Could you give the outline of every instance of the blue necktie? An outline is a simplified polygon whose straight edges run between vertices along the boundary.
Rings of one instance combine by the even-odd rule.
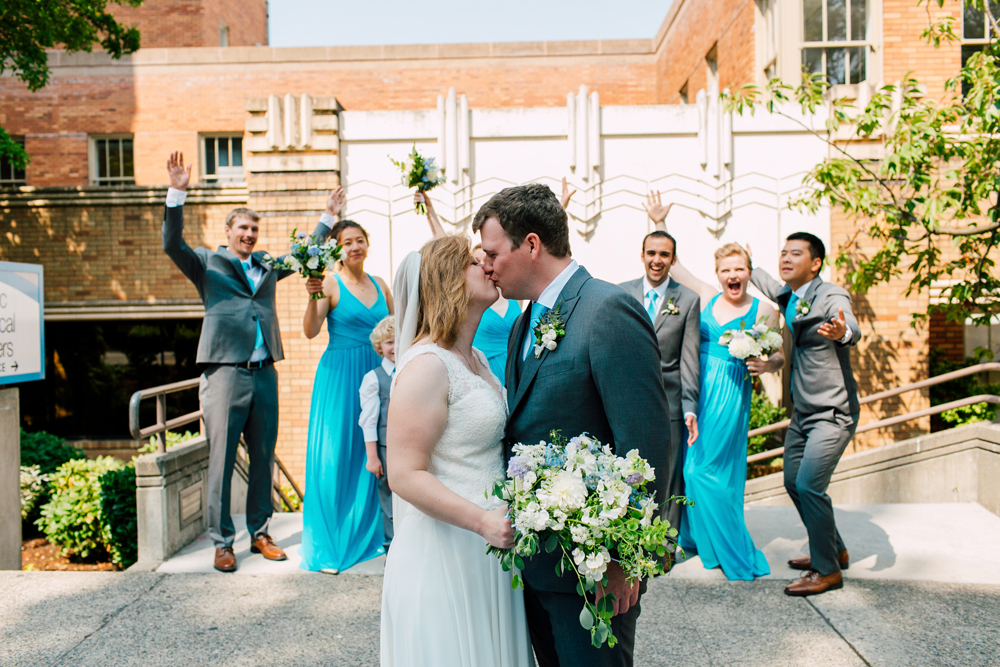
[[[261,348],[264,344],[264,340],[259,318],[258,316],[256,326],[256,336],[254,349],[255,351]],[[250,275],[251,264],[249,260],[240,262],[245,274],[253,290],[256,290],[257,285],[253,278]]]
[[[522,356],[522,360],[527,358],[529,351],[533,349],[534,341],[534,330],[540,320],[550,309],[540,303],[534,302],[531,307],[531,317],[527,337]]]
[[[651,321],[655,322],[656,316],[656,303],[659,297],[658,293],[653,288],[647,292],[646,297],[649,303],[646,309]]]
[[[792,293],[789,299],[789,301],[786,307],[785,314],[786,323],[790,331],[792,331],[792,324],[794,320],[796,312],[795,308],[800,299],[798,295]]]

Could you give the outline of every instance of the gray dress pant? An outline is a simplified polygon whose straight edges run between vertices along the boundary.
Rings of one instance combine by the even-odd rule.
[[[209,533],[216,547],[232,546],[236,534],[230,513],[231,483],[241,433],[247,444],[249,459],[249,477],[246,512],[247,530],[252,537],[265,532],[272,515],[272,475],[278,426],[278,401],[277,372],[273,365],[254,370],[216,364],[205,370],[200,381],[200,396],[209,447],[208,510]]]
[[[832,475],[858,424],[858,415],[851,416],[831,410],[806,416],[794,410],[784,443],[784,484],[807,530],[813,569],[825,576],[840,571],[837,555],[846,548],[836,526],[832,502],[827,492]]]
[[[383,474],[377,483],[378,493],[382,515],[384,535],[383,546],[387,553],[393,537],[392,493],[389,486],[387,470],[387,454],[385,445],[377,445],[377,453],[383,469]]]
[[[687,432],[683,419],[671,419],[670,423],[671,429],[668,453],[668,465],[664,475],[667,481],[666,492],[667,497],[684,495],[684,484],[683,471],[687,447],[686,436]],[[661,517],[669,521],[671,527],[679,531],[684,507],[674,502],[667,502],[665,497],[664,504],[661,510]]]

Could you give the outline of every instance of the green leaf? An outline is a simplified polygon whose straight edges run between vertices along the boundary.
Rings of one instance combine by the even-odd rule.
[[[581,625],[585,630],[589,630],[594,627],[595,621],[594,617],[590,610],[586,605],[580,612],[579,620]]]
[[[602,644],[607,640],[609,635],[611,634],[610,627],[606,622],[602,621],[597,625],[597,631],[598,647]]]
[[[514,565],[519,569],[523,571],[524,567],[524,561],[520,556],[514,555],[513,560]]]
[[[546,552],[549,553],[553,552],[559,545],[559,541],[557,533],[552,533],[546,540],[544,546]]]

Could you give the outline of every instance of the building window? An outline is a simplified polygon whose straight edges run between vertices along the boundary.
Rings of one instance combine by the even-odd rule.
[[[680,90],[679,93],[681,104],[686,105],[690,103],[689,94],[689,82],[686,81]]]
[[[823,73],[830,85],[853,84],[864,82],[867,77],[867,57],[870,46],[867,39],[867,0],[803,0],[803,35],[802,66],[812,73]]]
[[[978,10],[972,5],[966,2],[964,7],[963,16],[961,59],[963,67],[970,56],[982,51],[989,41],[989,20],[985,11]],[[1000,4],[989,0],[990,11],[995,17],[1000,16]],[[963,96],[969,92],[970,84],[963,82],[962,87]]]
[[[117,137],[99,137],[91,139],[92,155],[91,165],[92,173],[92,183],[99,186],[134,185],[135,181],[134,176],[133,141],[132,136],[119,136]]]
[[[0,156],[0,186],[18,186],[26,184],[26,177],[24,169],[16,168],[9,160],[6,156]],[[12,137],[12,140],[23,149],[24,147],[24,138]]]
[[[203,180],[208,183],[241,182],[245,180],[244,176],[242,148],[242,135],[238,136],[211,136],[203,138]]]
[[[718,73],[718,46],[716,42],[711,48],[705,57],[707,71],[706,76],[706,82],[707,86],[711,91],[713,84],[716,90],[719,82]]]
[[[764,84],[778,76],[777,69],[778,50],[777,43],[778,29],[776,15],[775,0],[757,0],[756,4],[758,12],[755,16],[756,54],[759,71],[762,75]]]
[[[219,41],[220,47],[229,47],[229,28],[227,25],[220,23],[219,32]]]

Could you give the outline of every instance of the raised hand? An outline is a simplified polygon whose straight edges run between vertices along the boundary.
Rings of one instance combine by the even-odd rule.
[[[346,193],[343,187],[339,186],[331,191],[326,204],[326,213],[334,217],[337,216],[346,204]]]
[[[659,191],[652,191],[647,194],[647,198],[643,205],[651,220],[657,225],[663,225],[668,214],[674,203],[663,205],[661,201],[661,197]]]
[[[829,322],[824,323],[819,327],[818,332],[825,337],[835,341],[839,341],[846,335],[847,327],[845,317],[842,309],[838,307],[838,316],[831,318]]]
[[[563,209],[567,209],[571,198],[577,191],[575,189],[570,192],[567,180],[564,176],[562,179],[562,187],[560,199],[560,203]]]
[[[189,165],[185,170],[183,152],[174,152],[169,157],[167,163],[167,169],[170,181],[170,186],[175,189],[185,191],[190,181],[191,171],[193,165]]]

